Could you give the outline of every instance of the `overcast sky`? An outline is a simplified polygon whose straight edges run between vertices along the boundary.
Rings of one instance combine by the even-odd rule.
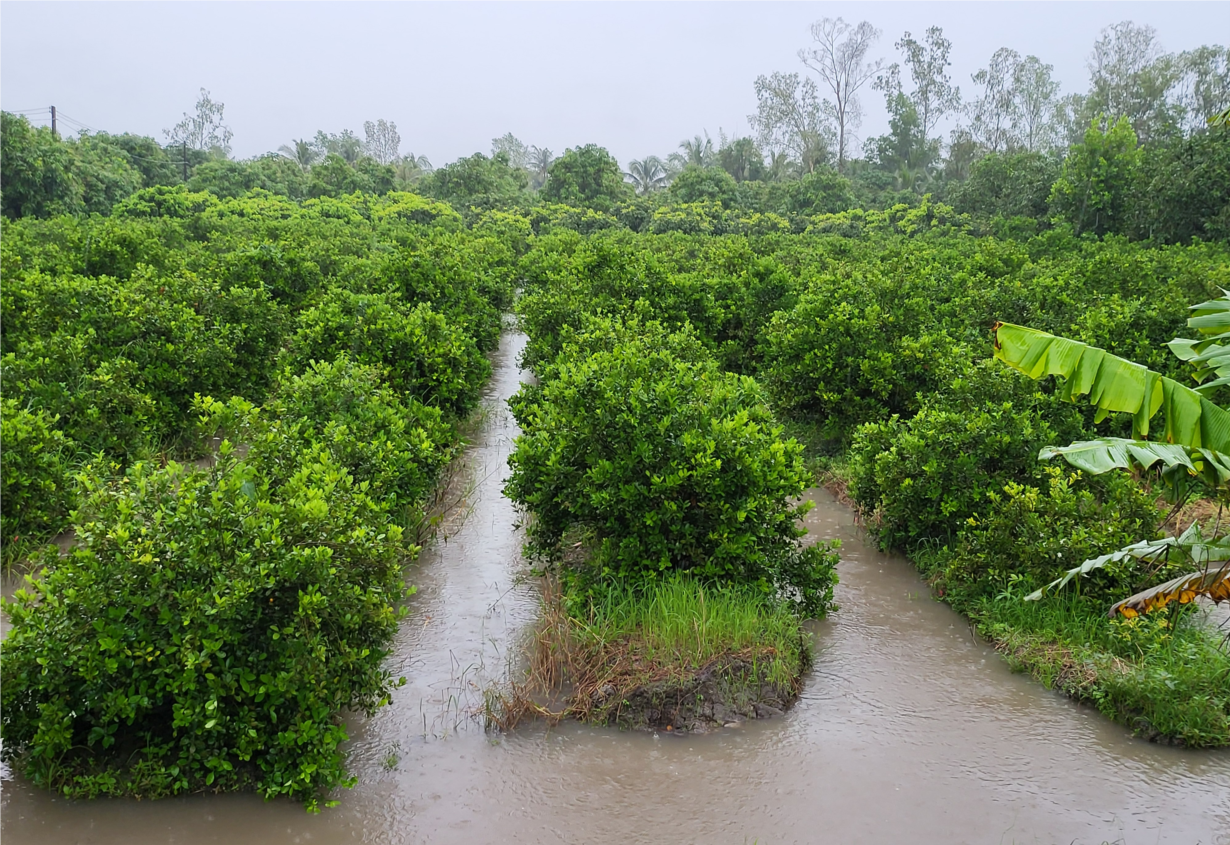
[[[893,44],[907,30],[920,39],[927,26],[939,25],[953,44],[951,76],[968,93],[971,74],[984,67],[994,50],[1005,45],[1053,64],[1064,93],[1087,89],[1086,59],[1101,28],[1124,19],[1155,26],[1165,49],[1175,52],[1226,41],[1230,31],[1230,2],[972,3],[891,2],[693,3],[124,3],[4,2],[0,4],[0,106],[10,111],[56,105],[64,115],[98,130],[147,134],[158,139],[192,107],[202,86],[224,104],[235,157],[259,155],[295,138],[350,128],[362,136],[362,121],[383,118],[396,122],[405,152],[426,155],[437,166],[475,152],[489,153],[491,138],[511,131],[523,141],[555,150],[592,142],[604,145],[623,162],[650,154],[665,155],[699,131],[747,134],[747,115],[755,111],[754,78],[775,71],[803,71],[796,52],[810,42],[809,23],[825,16],[868,21],[884,32],[872,55],[899,60]],[[866,118],[858,134],[865,139],[888,129],[882,98],[868,86],[862,95]]]

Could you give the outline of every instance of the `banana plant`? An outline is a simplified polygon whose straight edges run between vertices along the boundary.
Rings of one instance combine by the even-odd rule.
[[[1013,324],[996,323],[994,357],[1034,379],[1057,375],[1061,396],[1075,403],[1085,396],[1098,409],[1095,419],[1098,423],[1114,412],[1131,414],[1133,439],[1103,438],[1043,449],[1038,456],[1042,461],[1058,457],[1093,475],[1115,470],[1156,470],[1166,485],[1167,497],[1178,507],[1199,487],[1225,505],[1230,503],[1230,413],[1207,398],[1207,391],[1219,384],[1230,383],[1230,348],[1218,343],[1230,334],[1230,291],[1220,298],[1194,306],[1189,325],[1205,336],[1199,341],[1177,339],[1168,346],[1182,359],[1194,364],[1197,390],[1094,346]],[[1162,607],[1175,600],[1186,604],[1202,594],[1216,602],[1230,599],[1230,539],[1225,534],[1207,540],[1195,524],[1178,537],[1144,541],[1084,562],[1026,598],[1037,601],[1047,592],[1106,565],[1129,558],[1154,561],[1179,555],[1198,569],[1144,591],[1114,605],[1109,613],[1130,616]]]

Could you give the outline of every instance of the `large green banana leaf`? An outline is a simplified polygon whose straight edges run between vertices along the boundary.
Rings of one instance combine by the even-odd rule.
[[[1090,474],[1099,474],[1114,470],[1148,470],[1157,468],[1173,493],[1167,497],[1173,502],[1185,497],[1190,489],[1188,482],[1194,479],[1208,488],[1208,492],[1216,494],[1217,488],[1230,482],[1230,456],[1207,449],[1197,449],[1171,444],[1115,438],[1102,438],[1096,440],[1075,442],[1066,446],[1047,446],[1040,451],[1038,458],[1045,461],[1061,456],[1071,465]]]
[[[1048,590],[1061,588],[1075,578],[1114,563],[1132,558],[1154,561],[1173,554],[1178,554],[1188,559],[1197,566],[1207,569],[1209,564],[1230,561],[1230,537],[1218,537],[1212,540],[1205,540],[1198,524],[1194,523],[1182,535],[1154,540],[1141,541],[1105,555],[1084,561],[1081,565],[1067,571],[1064,575],[1025,597],[1026,602],[1040,600]]]
[[[1142,439],[1149,437],[1152,418],[1161,411],[1161,431],[1156,440],[1196,449],[1202,448],[1230,455],[1230,413],[1206,399],[1194,390],[1137,364],[1086,344],[1014,324],[1000,323],[995,326],[995,357],[1036,380],[1052,374],[1062,378],[1061,390],[1063,397],[1071,401],[1087,395],[1091,404],[1098,407],[1097,422],[1113,411],[1132,414],[1133,436]]]
[[[1177,357],[1195,367],[1194,378],[1199,385],[1196,390],[1204,395],[1219,385],[1230,384],[1230,347],[1218,342],[1230,334],[1230,294],[1223,289],[1223,297],[1190,307],[1193,315],[1188,321],[1188,326],[1197,329],[1204,339],[1196,340],[1177,338],[1169,342],[1168,346]]]

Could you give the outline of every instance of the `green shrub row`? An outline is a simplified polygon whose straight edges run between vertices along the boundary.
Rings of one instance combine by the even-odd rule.
[[[191,458],[199,454],[194,405],[196,396],[239,396],[262,403],[282,370],[305,373],[314,361],[333,362],[340,354],[380,368],[393,390],[452,419],[473,409],[490,368],[483,355],[497,344],[502,311],[511,305],[517,257],[529,225],[492,215],[466,228],[451,207],[411,194],[364,195],[293,202],[258,190],[235,200],[161,186],[139,191],[118,205],[112,216],[3,219],[0,241],[0,376],[6,401],[3,461],[5,537],[53,533],[65,527],[71,490],[44,455],[53,452],[69,465],[101,453],[124,464],[153,456]],[[50,452],[16,429],[30,426],[16,417],[18,407],[44,421],[57,440]],[[47,467],[45,477],[31,478],[35,466]]]
[[[539,364],[540,384],[525,387],[510,403],[523,432],[517,439],[505,493],[532,514],[531,547],[557,562],[567,538],[578,539],[587,553],[564,562],[561,573],[574,600],[610,584],[632,590],[682,573],[704,582],[751,587],[767,601],[786,600],[805,616],[822,616],[831,604],[837,556],[829,544],[802,545],[798,520],[810,507],[797,501],[811,481],[799,443],[783,437],[763,388],[751,377],[723,371],[688,326],[673,331],[661,322],[589,314],[581,330],[569,335],[553,360]]]
[[[533,425],[558,425],[560,442],[590,425],[614,432],[639,393],[613,378],[613,360],[592,371],[567,353],[603,319],[684,334],[693,360],[705,353],[723,369],[757,377],[773,407],[812,433],[824,451],[847,452],[852,494],[883,546],[913,551],[949,595],[981,596],[1013,584],[1039,586],[1071,565],[1077,554],[1110,551],[1121,538],[1149,536],[1159,519],[1150,497],[1133,481],[1081,478],[1064,480],[1071,493],[1060,496],[1037,456],[1042,446],[1120,432],[1114,419],[1095,426],[1091,410],[1060,402],[1050,390],[990,361],[990,329],[998,318],[1071,335],[1180,378],[1187,378],[1163,344],[1185,330],[1186,303],[1215,295],[1230,270],[1225,246],[1152,247],[1110,238],[1089,242],[1057,230],[1018,241],[973,236],[924,224],[908,234],[712,236],[602,230],[586,236],[560,230],[538,236],[521,262],[525,288],[516,310],[530,338],[525,357],[545,378],[538,394],[589,412],[591,420],[531,418]],[[580,507],[577,498],[545,491],[533,510],[553,542]],[[1140,584],[1145,572],[1128,566],[1115,577],[1092,581],[1088,588],[1106,594]],[[1003,538],[995,555],[987,549],[993,527],[1012,523],[1020,532],[1017,557]],[[1047,502],[1046,518],[1025,518],[1022,502]],[[551,386],[555,369],[569,373],[568,388]],[[660,378],[631,369],[636,386]],[[655,558],[638,538],[629,553]],[[599,410],[606,401],[618,410],[609,419]],[[646,350],[634,366],[645,367],[654,356]],[[543,458],[558,467],[560,455],[543,451]]]
[[[254,789],[266,797],[291,796],[316,809],[335,788],[354,784],[342,754],[345,712],[373,713],[400,683],[384,667],[408,591],[402,567],[418,550],[406,537],[458,445],[457,422],[474,408],[490,367],[483,353],[497,344],[502,309],[510,305],[517,244],[505,226],[462,228],[452,210],[408,195],[294,203],[261,194],[226,202],[163,189],[135,194],[110,218],[4,222],[3,534],[46,536],[65,527],[71,509],[77,544],[64,557],[51,545],[32,556],[26,586],[5,606],[13,626],[0,648],[0,729],[4,754],[24,775],[67,796],[130,795],[152,797],[206,790]],[[168,460],[208,453],[211,443],[221,443],[202,466]]]

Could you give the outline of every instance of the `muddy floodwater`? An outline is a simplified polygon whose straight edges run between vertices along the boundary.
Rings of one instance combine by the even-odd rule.
[[[370,720],[352,720],[349,762],[360,784],[339,794],[342,805],[313,816],[291,802],[266,803],[252,795],[201,795],[154,802],[61,800],[8,776],[0,788],[0,837],[6,845],[136,843],[638,843],[1102,843],[1230,843],[1230,751],[1196,752],[1150,744],[1009,669],[949,608],[934,601],[908,561],[879,553],[863,538],[849,511],[820,490],[806,526],[813,535],[843,540],[837,614],[811,627],[818,656],[799,702],[786,717],[702,736],[632,734],[571,724],[522,729],[509,736],[487,735],[475,717],[484,683],[502,677],[517,653],[518,634],[536,614],[534,587],[516,580],[522,569],[518,515],[500,493],[515,425],[502,404],[518,387],[517,357],[525,338],[506,335],[486,395],[487,418],[451,487],[459,501],[439,540],[407,573],[418,590],[397,644],[394,671],[408,677],[392,704]]]

